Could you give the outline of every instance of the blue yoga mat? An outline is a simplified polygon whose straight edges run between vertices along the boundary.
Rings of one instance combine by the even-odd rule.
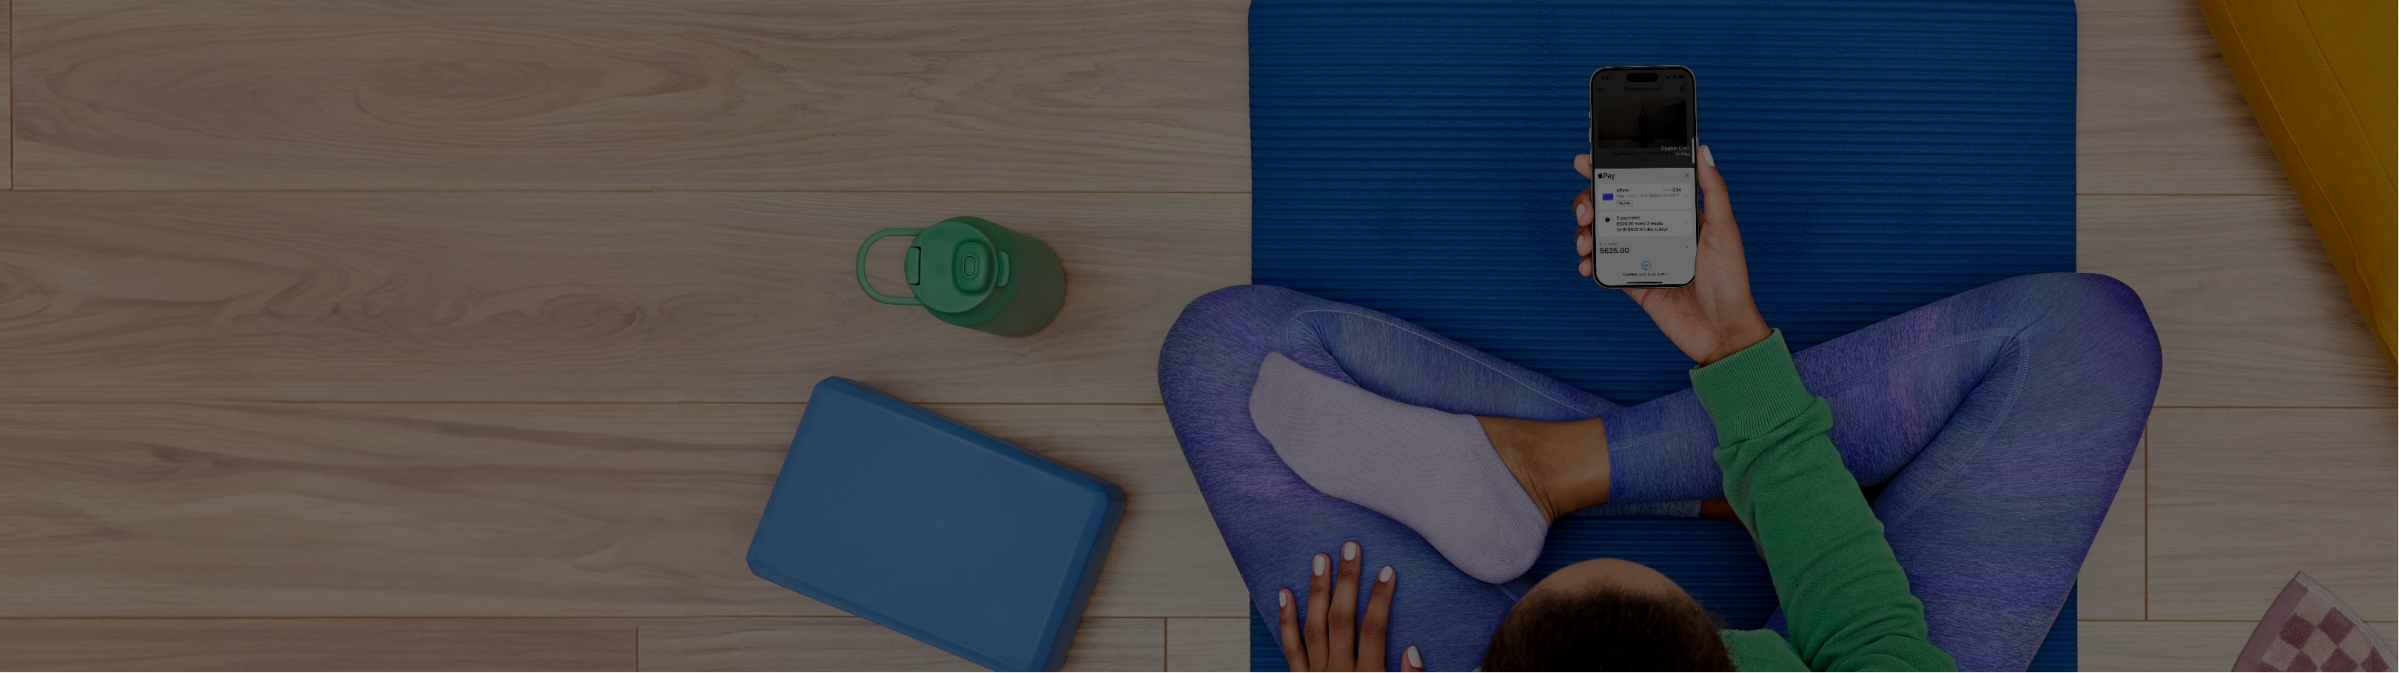
[[[1576,516],[1563,519],[1554,526],[1547,546],[1529,573],[1539,578],[1573,563],[1594,558],[1623,558],[1656,568],[1698,599],[1710,612],[1725,619],[1729,627],[1745,629],[1761,628],[1776,608],[1776,598],[1762,560],[1755,553],[1747,534],[1728,522],[1664,517],[1627,517],[1605,518]],[[2071,593],[2028,671],[2078,671],[2076,634],[2076,597]],[[1251,616],[1251,671],[1288,671],[1286,661],[1265,617],[1253,610]]]
[[[1798,350],[1943,297],[2010,276],[2074,270],[2075,12],[2070,0],[2027,2],[1697,0],[1677,3],[1424,1],[1326,2],[1257,1],[1250,14],[1254,280],[1381,310],[1621,403],[1636,403],[1688,387],[1688,362],[1621,292],[1603,290],[1575,272],[1571,200],[1589,184],[1571,170],[1571,157],[1586,150],[1586,80],[1595,66],[1678,63],[1694,69],[1699,86],[1698,127],[1729,180],[1760,308]]]
[[[1589,184],[1570,170],[1571,156],[1586,151],[1586,78],[1599,66],[1675,64],[1691,67],[1699,83],[1698,128],[1729,180],[1761,311],[1799,350],[1949,295],[2010,276],[2074,270],[2076,15],[2071,0],[1820,0],[1708,0],[1641,4],[1603,1],[1378,0],[1371,2],[1254,1],[1249,22],[1253,203],[1253,280],[1381,310],[1621,403],[1637,403],[1688,387],[1689,362],[1622,293],[1600,289],[1575,272],[1571,199]],[[1725,542],[1702,521],[1610,522],[1554,529],[1543,563],[1604,543],[1602,528],[1627,524],[1612,555],[1681,554]],[[1729,560],[1671,577],[1722,576],[1710,606],[1745,616],[1760,606],[1763,571]],[[2075,664],[2071,597],[2033,670],[2068,670]],[[1262,633],[1258,671],[1282,666],[1271,639]]]

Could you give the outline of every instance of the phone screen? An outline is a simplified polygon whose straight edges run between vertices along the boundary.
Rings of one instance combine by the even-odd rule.
[[[1593,73],[1590,85],[1590,138],[1593,173],[1593,206],[1594,280],[1605,288],[1688,286],[1695,273],[1697,233],[1697,192],[1695,183],[1696,87],[1691,71],[1681,66],[1605,67]]]

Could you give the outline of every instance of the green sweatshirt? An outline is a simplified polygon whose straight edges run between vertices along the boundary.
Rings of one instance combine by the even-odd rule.
[[[1856,482],[1827,436],[1833,420],[1825,401],[1812,396],[1801,381],[1779,329],[1765,341],[1690,373],[1698,396],[1712,418],[1720,441],[1715,456],[1723,471],[1727,500],[1758,541],[1789,625],[1789,639],[1765,629],[1721,632],[1739,671],[1957,671],[1956,661],[1928,641],[1925,613]]]

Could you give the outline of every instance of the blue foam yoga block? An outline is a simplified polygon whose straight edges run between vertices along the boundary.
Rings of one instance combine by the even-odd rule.
[[[1125,496],[1119,487],[844,377],[831,377],[816,385],[748,552],[749,566],[760,577],[994,670],[1057,670],[1062,663],[1124,511]]]

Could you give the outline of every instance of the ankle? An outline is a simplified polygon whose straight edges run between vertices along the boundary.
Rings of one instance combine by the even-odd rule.
[[[1549,489],[1545,474],[1535,462],[1534,455],[1539,452],[1531,446],[1536,442],[1529,435],[1528,421],[1499,417],[1477,416],[1493,449],[1548,522],[1553,522],[1562,515],[1547,493]]]
[[[1606,503],[1610,487],[1610,468],[1604,424],[1597,417],[1580,421],[1552,422],[1477,416],[1489,440],[1504,464],[1550,522],[1578,510]]]

